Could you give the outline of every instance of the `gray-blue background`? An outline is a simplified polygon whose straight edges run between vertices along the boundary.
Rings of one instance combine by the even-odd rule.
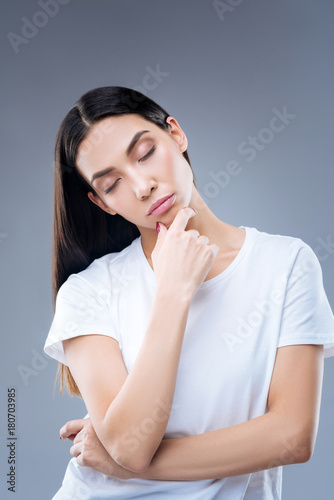
[[[37,0],[2,2],[1,31],[2,72],[1,185],[0,197],[1,313],[1,498],[48,500],[60,486],[69,458],[70,441],[60,442],[58,430],[67,420],[84,417],[86,410],[81,400],[52,393],[57,363],[41,353],[53,316],[51,297],[51,254],[54,138],[61,120],[81,94],[92,88],[107,85],[121,85],[137,88],[159,103],[178,120],[189,138],[188,149],[201,194],[216,215],[230,224],[252,226],[262,231],[300,237],[314,249],[321,263],[325,289],[333,310],[334,301],[334,252],[332,247],[324,248],[322,241],[334,238],[333,217],[333,67],[332,60],[334,7],[330,0],[225,1],[226,12],[220,17],[213,1],[173,0],[62,1],[56,13],[46,15]],[[332,497],[333,474],[334,358],[326,359],[320,422],[315,452],[310,462],[283,468],[283,500],[326,500]],[[6,393],[11,385],[17,388],[17,494],[8,495],[4,475],[8,472],[6,441]],[[275,108],[281,111],[285,108],[293,116],[281,132],[262,131],[268,128]],[[214,188],[214,174],[224,171],[230,160],[238,161],[242,172]],[[251,135],[260,137],[267,143],[255,156],[245,152],[243,143]],[[16,45],[6,35],[30,35]],[[36,30],[24,31],[27,20],[40,25]],[[158,68],[165,74],[160,78],[146,76]]]

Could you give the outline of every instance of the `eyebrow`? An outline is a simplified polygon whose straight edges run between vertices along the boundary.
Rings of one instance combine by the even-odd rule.
[[[138,132],[133,136],[133,137],[128,146],[126,150],[126,155],[129,156],[138,141],[144,133],[150,132],[150,130],[143,130]],[[115,170],[116,167],[109,167],[105,169],[94,173],[91,179],[91,184],[93,184],[94,180],[101,177],[114,170]]]

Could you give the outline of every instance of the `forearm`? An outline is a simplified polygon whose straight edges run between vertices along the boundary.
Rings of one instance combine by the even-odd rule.
[[[280,415],[268,413],[264,415],[243,423],[198,435],[173,439],[163,439],[147,470],[134,476],[145,479],[166,480],[191,480],[212,479],[236,476],[283,465],[303,462],[304,450],[298,435],[288,431],[287,425]]]
[[[162,440],[168,421],[174,395],[178,366],[190,303],[182,294],[168,293],[158,288],[153,303],[149,323],[139,352],[132,368],[123,386],[107,410],[103,423],[104,446],[120,465],[127,467],[132,470],[143,470],[150,461]]]

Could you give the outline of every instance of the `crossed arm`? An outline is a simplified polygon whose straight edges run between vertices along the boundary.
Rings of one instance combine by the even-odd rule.
[[[100,442],[90,422],[83,419],[69,422],[61,429],[60,434],[63,439],[70,438],[74,443],[70,451],[72,455],[77,457],[79,465],[88,466],[107,475],[124,479],[136,477],[145,479],[166,480],[193,480],[210,479],[236,476],[283,465],[306,462],[311,458],[315,444],[319,420],[323,373],[323,345],[292,345],[278,348],[267,401],[268,413],[243,423],[198,435],[172,439],[163,439],[148,466],[140,472],[134,472],[123,467],[114,461]]]

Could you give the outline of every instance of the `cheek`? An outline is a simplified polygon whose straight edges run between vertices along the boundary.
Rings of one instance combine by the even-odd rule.
[[[184,159],[179,155],[177,151],[173,149],[170,145],[166,145],[165,147],[161,147],[156,157],[157,172],[167,181],[176,181],[183,180],[185,177],[184,164],[183,166]]]

